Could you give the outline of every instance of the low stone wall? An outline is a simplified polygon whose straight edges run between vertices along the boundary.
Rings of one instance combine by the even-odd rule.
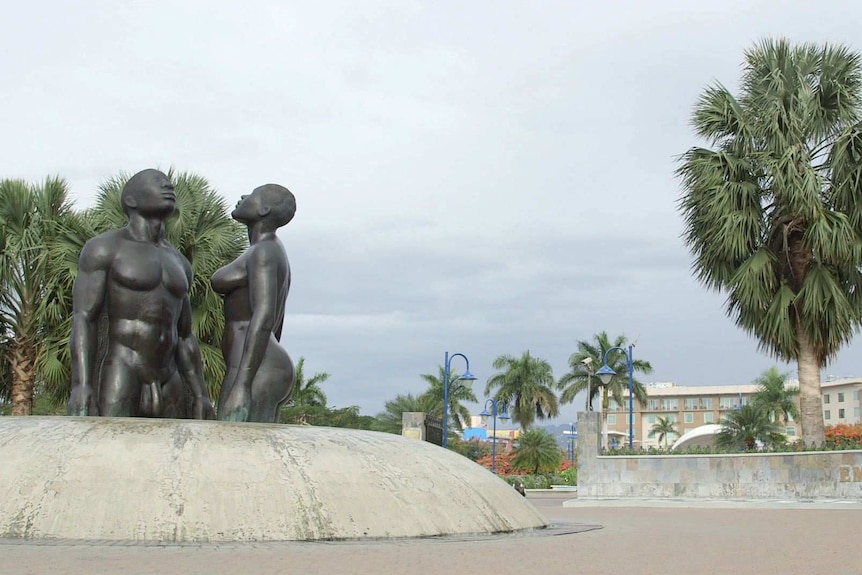
[[[862,499],[862,450],[820,452],[719,455],[599,456],[600,434],[600,413],[580,413],[578,421],[578,498],[660,497],[765,499],[806,499],[811,498]]]

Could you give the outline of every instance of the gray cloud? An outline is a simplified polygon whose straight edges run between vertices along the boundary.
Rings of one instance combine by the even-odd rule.
[[[697,384],[747,383],[773,362],[723,314],[723,295],[707,292],[690,277],[690,259],[681,243],[674,158],[696,143],[687,122],[698,93],[714,79],[735,86],[744,49],[761,36],[781,34],[797,40],[855,42],[862,8],[848,2],[546,2],[529,6],[514,2],[319,2],[300,6],[265,0],[120,3],[103,0],[81,4],[57,0],[0,6],[5,35],[0,38],[0,121],[7,135],[0,144],[0,175],[37,180],[54,173],[70,179],[78,205],[90,205],[99,182],[119,171],[171,165],[205,175],[231,203],[261,182],[283,182],[298,196],[298,217],[281,233],[292,262],[294,278],[283,342],[294,357],[306,356],[308,369],[332,372],[327,394],[337,406],[356,404],[372,414],[397,393],[423,391],[418,374],[435,371],[446,350],[468,353],[480,393],[497,354],[530,351],[550,361],[559,377],[577,341],[602,330],[639,339],[635,354],[653,362],[655,379]],[[858,343],[846,349],[829,372],[858,376]],[[560,417],[572,420],[580,399]]]

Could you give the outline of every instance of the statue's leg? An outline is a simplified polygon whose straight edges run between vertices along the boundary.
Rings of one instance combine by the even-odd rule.
[[[138,416],[141,391],[141,384],[131,368],[118,358],[108,356],[102,365],[99,399],[99,405],[100,415],[107,417],[129,417]]]
[[[191,417],[191,393],[186,390],[179,372],[174,372],[170,379],[162,384],[161,389],[161,402],[162,400],[161,413],[156,417],[182,419]]]
[[[237,372],[237,368],[228,366],[226,370],[225,377],[220,388],[217,406],[217,412],[221,413],[224,405],[232,390],[235,380]]]

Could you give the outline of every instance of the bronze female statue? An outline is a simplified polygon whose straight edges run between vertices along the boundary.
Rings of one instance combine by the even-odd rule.
[[[290,191],[280,185],[268,184],[257,188],[249,195],[243,196],[231,216],[248,227],[249,248],[235,260],[215,273],[211,281],[213,289],[224,296],[225,326],[222,349],[226,364],[226,374],[221,388],[217,411],[218,419],[232,421],[275,422],[279,408],[289,397],[294,385],[294,366],[288,354],[279,344],[286,300],[290,284],[290,268],[284,247],[276,235],[276,230],[290,222],[294,216],[296,208],[295,198]]]

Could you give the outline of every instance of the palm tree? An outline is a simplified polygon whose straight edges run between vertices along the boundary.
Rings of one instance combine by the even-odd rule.
[[[629,344],[624,335],[617,336],[612,343],[605,331],[594,335],[594,343],[581,340],[577,342],[578,351],[571,355],[568,361],[571,370],[563,375],[557,385],[562,391],[560,403],[565,404],[573,402],[577,394],[588,390],[589,404],[602,391],[602,409],[605,413],[609,407],[609,398],[613,397],[618,404],[624,404],[624,394],[628,389],[628,380],[625,353],[611,353],[608,358],[608,364],[617,374],[606,387],[594,375],[596,368],[603,365],[605,353],[614,346],[624,348]],[[634,377],[633,382],[634,396],[641,404],[645,404],[648,395],[642,383]],[[632,362],[633,371],[645,374],[652,373],[653,369],[648,361],[637,359]]]
[[[379,423],[379,430],[390,433],[400,434],[402,430],[402,423],[403,413],[408,412],[414,412],[431,413],[434,407],[435,399],[425,394],[418,396],[413,396],[412,394],[402,395],[399,394],[395,399],[385,402],[385,411],[380,413],[376,416]]]
[[[758,338],[760,347],[783,361],[796,361],[800,386],[802,438],[807,442],[822,442],[825,436],[821,409],[820,370],[852,337],[862,323],[862,201],[862,125],[860,119],[861,56],[840,45],[790,44],[786,39],[762,41],[746,52],[739,98],[718,83],[704,91],[696,105],[692,118],[697,135],[709,141],[711,149],[693,147],[682,156],[678,172],[685,190],[679,205],[686,222],[685,240],[693,255],[696,275],[707,288],[727,292],[727,312],[744,330]]]
[[[58,178],[48,178],[40,185],[31,185],[19,180],[0,180],[0,333],[2,361],[8,363],[12,415],[29,415],[32,411],[35,387],[47,380],[68,379],[70,361],[62,362],[69,332],[61,333],[61,327],[71,315],[71,293],[73,270],[57,266],[69,250],[68,242],[73,238],[68,232],[80,226],[81,222],[76,222],[66,182]],[[73,241],[82,246],[84,238],[78,237]]]
[[[785,442],[785,437],[780,432],[780,426],[771,420],[766,410],[759,406],[752,404],[745,404],[738,410],[728,412],[721,422],[722,428],[716,436],[715,442],[716,446],[723,449],[734,450],[742,449],[753,450],[758,442],[768,445],[775,445]]]
[[[673,421],[670,416],[664,417],[660,416],[656,418],[656,422],[652,427],[648,435],[650,437],[658,436],[658,441],[664,443],[664,447],[667,448],[667,440],[671,434],[678,435],[677,422]]]
[[[788,374],[779,372],[777,367],[773,366],[761,374],[754,382],[758,387],[752,398],[754,404],[763,407],[773,421],[781,423],[786,422],[791,417],[798,418],[799,410],[795,401],[799,394],[799,388],[787,388],[785,384]]]
[[[531,356],[528,349],[519,358],[509,355],[502,355],[496,358],[492,364],[494,369],[503,371],[492,376],[487,382],[484,395],[489,395],[492,389],[498,388],[493,399],[507,401],[512,407],[512,419],[526,429],[533,425],[536,419],[543,419],[557,416],[559,412],[557,398],[552,388],[555,384],[552,368],[546,360]]]
[[[326,381],[331,375],[326,372],[319,372],[306,379],[304,372],[304,366],[305,358],[301,356],[298,361],[295,367],[295,384],[290,398],[288,404],[294,406],[326,406],[327,402],[327,397],[319,385]]]
[[[461,402],[467,401],[472,402],[478,401],[472,389],[472,381],[459,379],[460,375],[450,372],[449,389],[449,411],[452,415],[452,425],[459,431],[463,430],[464,423],[470,420],[470,411]],[[429,384],[429,389],[423,394],[433,401],[434,408],[430,413],[436,417],[442,418],[443,412],[443,406],[445,371],[442,366],[438,366],[438,375],[424,374],[419,376]]]
[[[616,373],[607,386],[602,385],[598,378],[588,374],[603,365],[605,355],[609,349],[616,347],[625,348],[628,344],[626,337],[622,335],[616,337],[612,342],[605,331],[593,335],[593,342],[581,340],[577,342],[578,351],[569,357],[570,371],[561,378],[557,385],[562,391],[560,402],[564,404],[572,402],[577,394],[590,388],[588,392],[590,404],[601,388],[602,400],[602,445],[607,447],[607,414],[609,410],[611,396],[619,406],[624,404],[624,395],[628,390],[628,379],[625,353],[610,353],[608,359],[608,364]],[[634,398],[642,405],[646,403],[648,395],[644,386],[638,379],[633,377]],[[632,362],[633,371],[647,374],[652,373],[653,369],[648,361],[637,359]]]
[[[326,372],[319,372],[306,379],[304,368],[305,358],[301,356],[295,367],[295,381],[293,390],[287,402],[280,410],[289,412],[287,419],[300,424],[306,424],[310,412],[322,411],[319,408],[326,408],[327,398],[320,385],[329,378],[330,374]]]
[[[540,470],[549,471],[556,470],[561,464],[563,455],[554,437],[543,429],[534,429],[526,431],[520,435],[512,463],[514,469],[528,471],[536,475]]]
[[[225,366],[220,347],[224,328],[223,302],[221,296],[211,288],[210,279],[215,271],[235,259],[248,246],[244,227],[229,217],[227,203],[202,176],[186,172],[175,173],[172,168],[167,175],[175,185],[177,209],[174,216],[166,223],[166,235],[169,242],[190,261],[193,271],[193,284],[190,291],[190,299],[193,312],[193,328],[201,350],[204,374],[213,402],[217,402],[218,392],[224,376]],[[85,214],[94,224],[96,233],[125,226],[127,221],[120,199],[121,191],[130,176],[124,172],[104,182],[100,187],[95,206]]]

